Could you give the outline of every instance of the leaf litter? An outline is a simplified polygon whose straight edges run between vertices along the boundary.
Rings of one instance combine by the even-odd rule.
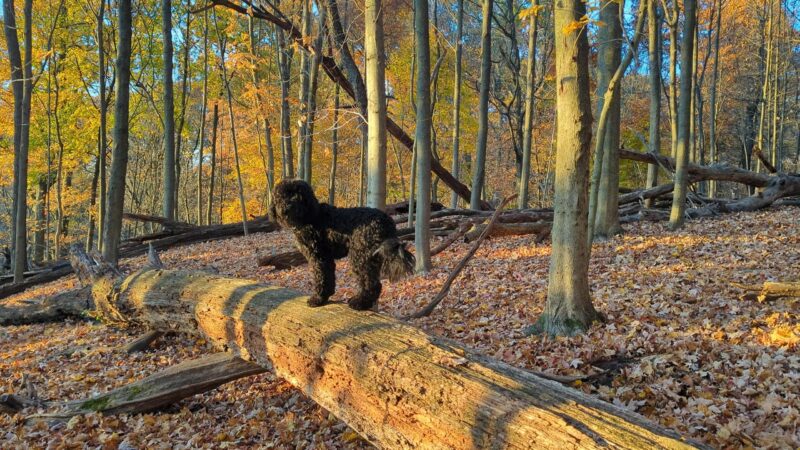
[[[487,240],[454,284],[449,295],[431,316],[411,321],[427,332],[449,338],[516,366],[574,380],[571,387],[636,412],[692,438],[718,448],[800,448],[800,299],[784,298],[763,303],[741,299],[741,292],[730,283],[759,284],[768,281],[800,281],[800,209],[774,208],[766,211],[726,215],[715,220],[693,221],[680,233],[666,232],[662,223],[626,224],[624,234],[594,245],[589,278],[595,305],[608,319],[583,335],[553,338],[525,333],[545,307],[550,243],[535,244],[530,236]],[[75,417],[66,424],[23,426],[22,415],[0,415],[0,448],[198,448],[359,449],[372,447],[343,423],[271,372],[233,382],[155,413],[106,417],[96,414]],[[127,356],[113,350],[136,336],[142,330],[121,330],[83,321],[0,328],[0,393],[23,392],[23,375],[33,382],[41,399],[61,400],[83,398],[135,381],[157,371],[208,352],[204,342],[183,336],[166,336],[155,350]],[[309,292],[312,276],[305,266],[277,272],[256,265],[257,256],[293,250],[293,238],[287,231],[198,244],[166,250],[160,255],[167,268],[208,271],[227,276],[248,278]],[[403,318],[427,303],[470,247],[459,242],[434,258],[434,270],[396,283],[385,282],[378,311]],[[10,297],[5,303],[53,294],[76,285],[71,277]],[[338,289],[333,301],[340,301],[354,293],[357,287],[345,260],[337,262]],[[123,261],[123,270],[133,270],[145,264],[144,256]]]

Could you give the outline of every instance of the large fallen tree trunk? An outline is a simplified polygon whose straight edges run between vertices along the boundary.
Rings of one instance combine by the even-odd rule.
[[[199,273],[148,268],[121,279],[109,274],[99,278],[92,287],[96,304],[107,304],[115,311],[112,319],[133,322],[155,330],[173,330],[201,336],[211,344],[274,371],[338,417],[377,447],[399,449],[434,448],[470,449],[479,448],[690,448],[686,440],[638,415],[514,367],[471,352],[450,341],[432,337],[415,328],[391,318],[371,312],[358,312],[338,303],[314,309],[306,305],[307,296],[285,288],[267,286],[251,281]]]

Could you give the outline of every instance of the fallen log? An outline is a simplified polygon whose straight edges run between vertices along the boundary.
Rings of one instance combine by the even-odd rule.
[[[0,304],[0,326],[19,325],[37,323],[62,321],[69,317],[82,317],[86,312],[94,309],[90,288],[81,288],[66,291],[55,295],[28,300],[23,300]]]
[[[59,405],[57,412],[33,415],[26,418],[27,423],[41,421],[52,422],[67,421],[73,416],[95,412],[106,414],[132,414],[152,411],[172,404],[183,399],[215,388],[231,381],[265,372],[264,368],[256,364],[227,353],[219,353],[179,364],[141,380],[88,399],[65,402]]]
[[[157,339],[163,335],[163,332],[156,330],[151,330],[128,343],[122,347],[122,351],[129,354],[140,352],[147,350]]]
[[[305,304],[308,297],[289,289],[202,273],[147,268],[121,279],[109,273],[98,277],[92,290],[96,302],[112,302],[124,320],[158,330],[173,330],[203,337],[213,346],[273,370],[379,448],[407,449],[424,448],[450,448],[454,449],[555,447],[568,448],[691,448],[691,444],[677,434],[628,411],[501,362],[482,356],[444,339],[429,336],[418,329],[382,314],[355,311],[339,303],[312,309]]]
[[[302,265],[308,262],[304,255],[300,252],[295,250],[271,255],[267,255],[257,258],[257,266],[272,266],[277,271],[284,270]]]
[[[731,283],[736,287],[746,291],[745,298],[754,297],[760,302],[764,302],[773,299],[785,297],[800,297],[800,282],[768,282],[763,282],[763,285],[745,285],[737,283]]]
[[[540,242],[548,236],[552,226],[552,222],[536,222],[534,223],[510,223],[506,224],[500,223],[494,225],[491,230],[489,237],[515,236],[533,234],[537,234],[537,242]],[[479,238],[488,225],[485,224],[476,224],[464,235],[464,242],[472,242]]]
[[[717,203],[711,204],[701,207],[689,209],[685,212],[689,218],[698,218],[714,216],[724,213],[754,211],[765,208],[771,205],[780,198],[792,196],[800,195],[800,177],[790,175],[780,174],[775,176],[770,177],[770,183],[762,190],[748,197],[733,201],[724,203]]]
[[[143,222],[155,223],[161,225],[164,231],[174,234],[196,228],[194,225],[184,222],[180,222],[168,219],[164,217],[126,212],[123,214],[123,218],[129,220]]]
[[[702,166],[690,163],[687,167],[688,172],[694,182],[707,180],[726,181],[735,182],[757,187],[765,187],[771,182],[772,176],[722,164],[717,164],[709,166]],[[675,162],[672,158],[661,155],[654,155],[651,153],[643,153],[620,149],[620,158],[623,159],[659,165],[663,167],[675,167]]]

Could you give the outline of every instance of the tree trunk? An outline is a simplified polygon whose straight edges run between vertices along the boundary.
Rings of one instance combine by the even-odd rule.
[[[304,142],[303,151],[303,158],[304,162],[306,179],[310,183],[312,182],[313,162],[312,153],[313,149],[315,118],[316,120],[317,106],[316,101],[319,82],[319,71],[322,54],[325,32],[325,10],[321,9],[319,13],[318,28],[318,33],[314,43],[314,50],[310,65],[310,77],[307,97],[308,107],[306,125],[306,133],[307,137]]]
[[[93,283],[94,299],[107,318],[144,324],[148,329],[184,332],[206,339],[213,346],[275,371],[379,448],[411,449],[416,448],[562,448],[691,448],[692,443],[634,413],[596,399],[574,390],[424,333],[404,323],[379,314],[365,314],[337,304],[311,309],[306,306],[307,297],[288,289],[265,286],[247,280],[224,278],[207,274],[146,268],[120,281],[109,275]]]
[[[619,28],[608,31],[605,39],[608,43],[602,52],[605,56],[600,59],[599,69],[601,82],[598,89],[603,89],[603,97],[595,140],[595,150],[589,206],[588,238],[590,243],[595,237],[607,238],[621,231],[618,214],[619,166],[620,86],[625,72],[638,48],[638,42],[642,35],[644,21],[647,8],[647,1],[640,1],[638,14],[631,46],[622,62],[619,58],[620,49],[614,43],[621,44],[621,20],[625,2],[610,2],[603,9],[608,24],[605,28],[611,28],[615,22]],[[604,67],[607,62],[611,67]],[[607,85],[603,86],[607,77]]]
[[[366,55],[366,86],[368,119],[367,182],[367,206],[380,209],[384,208],[386,204],[386,111],[383,12],[381,0],[366,0],[365,5],[365,34],[364,43]]]
[[[40,265],[44,260],[46,244],[45,211],[46,204],[45,200],[49,186],[48,180],[43,175],[39,175],[36,198],[36,208],[35,212],[36,220],[36,227],[34,231],[33,254],[33,262]]]
[[[106,212],[107,178],[106,170],[107,162],[107,111],[110,98],[106,95],[106,74],[104,25],[105,17],[105,6],[106,0],[99,0],[97,23],[98,64],[99,98],[99,110],[100,120],[98,150],[98,155],[99,175],[98,173],[99,188],[97,205],[98,209],[97,214],[97,240],[98,250],[102,252],[103,246],[103,235]]]
[[[216,157],[217,133],[219,120],[218,107],[218,102],[214,101],[214,105],[212,119],[212,128],[211,145],[210,164],[209,187],[207,203],[206,218],[206,224],[211,226],[213,217],[213,200],[215,184],[216,166]]]
[[[331,205],[335,205],[336,179],[337,172],[338,146],[339,145],[338,138],[339,119],[340,93],[339,86],[337,83],[335,86],[334,100],[333,121],[332,133],[331,162],[329,179],[328,202]]]
[[[661,143],[660,133],[661,103],[661,63],[662,59],[661,30],[661,17],[658,10],[658,0],[649,0],[648,13],[648,55],[650,86],[649,133],[649,152],[655,155],[660,155]],[[658,185],[658,174],[659,168],[657,164],[648,164],[646,188],[652,188]],[[644,202],[646,208],[652,208],[652,199],[648,199]]]
[[[532,10],[529,14],[529,38],[528,42],[529,56],[526,78],[526,96],[524,122],[522,156],[522,167],[520,175],[518,202],[518,208],[523,209],[528,207],[529,194],[528,193],[529,185],[532,144],[533,127],[535,107],[534,103],[535,91],[535,80],[537,49],[538,20],[539,8],[539,0],[534,0],[531,6]]]
[[[200,123],[197,136],[197,142],[196,146],[198,153],[197,200],[197,224],[203,226],[203,193],[202,189],[203,183],[203,166],[205,139],[206,119],[208,103],[208,78],[209,72],[208,67],[208,11],[203,11],[203,76],[202,101]]]
[[[491,28],[493,5],[493,0],[482,0],[481,54],[481,72],[479,84],[478,127],[478,132],[473,170],[472,189],[470,203],[470,209],[481,209],[480,201],[485,181],[485,169],[488,134],[488,108],[491,77],[491,47],[492,43],[491,34]]]
[[[164,86],[163,97],[164,119],[164,149],[163,172],[163,202],[162,215],[170,220],[175,218],[175,194],[176,190],[175,177],[175,126],[173,80],[173,53],[172,30],[172,0],[162,0],[162,26],[164,77],[163,82]]]
[[[462,72],[463,34],[464,0],[458,0],[457,9],[456,45],[455,54],[454,82],[453,89],[453,126],[452,149],[452,158],[451,173],[455,179],[459,179],[460,175],[460,134],[461,130],[460,123],[461,97]],[[451,208],[458,208],[459,197],[457,192],[453,191],[451,197]]]
[[[299,103],[298,136],[297,143],[298,147],[297,158],[297,177],[310,183],[310,179],[306,173],[304,151],[306,144],[306,140],[309,139],[307,128],[308,120],[308,98],[310,75],[310,60],[311,56],[306,52],[300,50],[300,76],[301,80],[299,92]],[[310,0],[300,0],[301,4],[301,25],[302,37],[304,41],[310,39],[312,28]]]
[[[430,245],[430,208],[431,186],[431,126],[430,61],[428,0],[414,0],[414,24],[416,43],[417,78],[416,83],[416,135],[415,139],[416,151],[416,213],[415,232],[416,270],[421,273],[427,273],[431,268]]]
[[[114,146],[112,154],[111,172],[109,182],[106,212],[107,213],[103,239],[103,257],[112,264],[117,265],[122,228],[122,216],[124,207],[126,174],[127,170],[129,142],[129,113],[131,50],[132,21],[131,0],[119,0],[118,7],[118,36],[116,70],[116,90],[114,136]]]
[[[282,174],[284,179],[294,178],[294,171],[291,136],[289,97],[292,51],[285,41],[284,32],[276,28],[277,42],[278,67],[280,76],[281,92],[280,121],[281,146],[282,164]]]
[[[713,165],[718,162],[717,125],[717,95],[720,59],[719,57],[720,41],[723,5],[721,0],[717,0],[716,32],[714,39],[714,68],[710,90],[710,102],[709,107],[710,111],[709,138],[709,148],[710,152],[709,159],[709,164]],[[714,179],[709,182],[708,196],[711,198],[716,198],[717,183]]]
[[[690,156],[691,138],[690,121],[693,114],[691,107],[693,94],[692,89],[692,70],[682,70],[680,87],[681,91],[678,115],[678,138],[675,179],[675,188],[673,192],[673,200],[670,218],[670,228],[674,230],[681,228],[685,219],[685,206],[689,179],[687,170]],[[697,17],[696,13],[697,5],[696,0],[685,0],[685,21],[681,54],[681,67],[688,68],[693,67],[693,52]]]
[[[555,170],[554,216],[547,302],[545,308],[533,330],[553,335],[573,334],[584,330],[603,317],[592,306],[588,281],[589,250],[588,245],[588,183],[592,120],[588,67],[589,49],[587,30],[582,27],[577,28],[573,25],[586,15],[586,4],[581,0],[557,0],[554,13],[556,70],[557,147]]]

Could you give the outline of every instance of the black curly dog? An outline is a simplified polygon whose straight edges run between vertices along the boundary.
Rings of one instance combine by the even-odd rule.
[[[351,270],[358,280],[360,291],[348,301],[349,306],[357,310],[371,309],[381,293],[381,277],[396,280],[413,272],[415,261],[414,257],[397,238],[397,231],[393,221],[385,212],[372,208],[340,208],[324,203],[319,203],[310,185],[303,180],[285,180],[275,186],[271,217],[280,225],[293,231],[299,249],[311,265],[314,277],[313,295],[308,300],[309,306],[323,306],[335,292],[335,260],[343,258],[349,254]]]

